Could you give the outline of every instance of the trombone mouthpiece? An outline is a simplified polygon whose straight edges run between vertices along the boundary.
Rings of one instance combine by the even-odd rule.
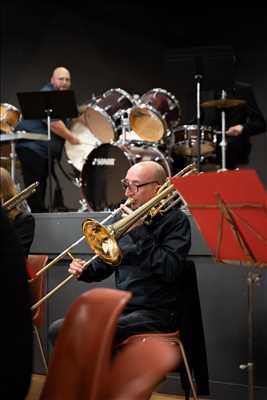
[[[130,206],[134,201],[134,199],[130,198],[128,198],[126,202],[123,204],[126,206]]]

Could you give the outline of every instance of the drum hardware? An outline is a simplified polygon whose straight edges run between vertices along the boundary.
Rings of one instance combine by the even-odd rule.
[[[121,143],[124,144],[127,142],[126,136],[127,138],[127,132],[129,132],[129,113],[127,111],[123,112],[122,110],[120,117],[121,124],[120,126],[122,131],[121,134]]]
[[[217,108],[221,110],[221,127],[222,139],[220,143],[218,144],[221,146],[222,160],[222,165],[221,170],[224,171],[226,170],[226,151],[227,143],[225,135],[226,135],[225,111],[226,109],[239,106],[246,104],[246,100],[236,99],[232,99],[226,98],[226,91],[222,89],[221,95],[221,99],[216,100],[212,100],[206,101],[201,104],[201,106],[205,108],[213,107]]]

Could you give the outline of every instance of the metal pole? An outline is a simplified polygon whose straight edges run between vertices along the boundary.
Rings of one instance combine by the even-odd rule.
[[[220,144],[221,148],[222,162],[222,166],[221,170],[224,171],[226,170],[226,148],[227,144],[225,135],[226,133],[225,115],[225,111],[222,107],[221,115],[221,119],[222,135],[222,140]],[[226,94],[225,90],[222,90],[222,97],[221,95],[222,100],[226,98]]]
[[[197,132],[197,169],[199,173],[201,170],[200,164],[201,158],[201,134],[200,115],[200,94],[201,86],[200,82],[203,76],[198,74],[194,76],[197,82],[196,88],[197,88]]]
[[[45,110],[45,111],[47,115],[47,120],[48,140],[48,186],[49,194],[48,211],[51,212],[52,210],[52,182],[51,178],[52,168],[51,162],[52,164],[51,149],[51,117],[52,109],[47,109],[49,110]]]

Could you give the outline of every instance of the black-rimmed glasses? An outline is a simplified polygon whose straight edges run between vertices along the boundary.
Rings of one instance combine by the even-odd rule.
[[[139,184],[134,182],[130,182],[126,179],[122,179],[121,182],[122,186],[124,190],[129,189],[132,193],[136,193],[140,187],[145,186],[149,184],[158,183],[158,181],[152,181],[144,183]]]

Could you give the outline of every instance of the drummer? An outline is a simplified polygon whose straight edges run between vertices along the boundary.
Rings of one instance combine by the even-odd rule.
[[[39,181],[39,186],[35,194],[30,197],[28,202],[32,212],[46,212],[45,199],[46,185],[49,172],[48,161],[48,141],[24,140],[16,141],[16,151],[21,164],[23,178],[25,187],[36,181]],[[54,177],[56,177],[54,173],[54,160],[60,160],[65,140],[75,145],[81,143],[76,135],[68,128],[70,121],[66,120],[55,120],[53,119],[51,123],[51,140],[50,144],[51,156],[51,169]],[[42,87],[40,91],[66,90],[70,89],[71,83],[71,76],[69,71],[64,67],[57,67],[53,72],[49,83]],[[20,131],[25,131],[31,133],[47,135],[47,123],[43,120],[23,120],[17,125],[16,129]],[[60,190],[58,181],[56,178],[57,190]]]
[[[226,131],[226,169],[233,169],[249,163],[249,158],[251,150],[251,136],[265,132],[267,125],[263,115],[257,104],[252,88],[248,83],[235,82],[234,87],[227,92],[227,98],[225,99]],[[212,127],[213,132],[214,154],[204,154],[204,165],[214,166],[213,169],[220,168],[222,160],[222,151],[221,144],[222,140],[221,127],[221,122],[222,100],[218,99],[219,94],[214,91],[203,91],[201,105],[201,120],[202,130],[206,127]],[[188,163],[187,159],[181,153],[181,147],[179,142],[176,142],[173,157],[175,161],[176,168],[179,170]]]

